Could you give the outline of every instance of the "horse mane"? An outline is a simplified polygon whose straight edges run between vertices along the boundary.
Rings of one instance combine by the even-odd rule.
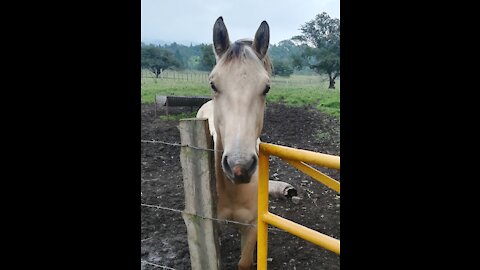
[[[223,57],[224,59],[224,63],[229,63],[235,60],[248,59],[259,59],[258,53],[252,48],[253,40],[247,39],[242,39],[236,41],[228,48]],[[272,63],[268,53],[267,53],[262,61],[265,69],[271,77],[272,74]],[[251,48],[249,49],[246,48]]]

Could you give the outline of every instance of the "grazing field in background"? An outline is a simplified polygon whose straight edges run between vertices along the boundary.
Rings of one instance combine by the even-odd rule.
[[[340,80],[336,79],[336,89],[328,89],[329,80],[327,76],[312,75],[293,75],[289,77],[272,77],[271,84],[271,89],[267,96],[267,102],[282,103],[295,107],[302,106],[313,106],[318,110],[340,119]],[[147,70],[142,70],[141,75],[141,97],[142,103],[153,103],[156,94],[163,95],[190,95],[211,96],[211,91],[208,82],[208,72],[196,71],[174,71],[168,70],[163,72],[159,78],[155,78],[155,75]]]

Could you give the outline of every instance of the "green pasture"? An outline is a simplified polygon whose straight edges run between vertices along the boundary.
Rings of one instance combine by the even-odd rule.
[[[273,77],[271,83],[271,89],[267,95],[267,102],[283,103],[292,106],[313,106],[318,110],[334,116],[340,118],[340,80],[336,80],[336,89],[328,89],[328,78],[323,76],[293,75],[288,78],[280,77]],[[141,97],[142,103],[153,103],[156,94],[163,95],[186,95],[184,96],[193,95],[208,96],[212,94],[207,80],[208,76],[208,72],[190,71],[185,71],[179,72],[167,71],[163,73],[163,78],[156,78],[146,71],[142,71],[141,86]]]

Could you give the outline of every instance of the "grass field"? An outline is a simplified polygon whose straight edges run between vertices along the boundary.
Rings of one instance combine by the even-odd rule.
[[[340,118],[340,80],[336,80],[336,89],[328,89],[328,77],[319,76],[293,75],[289,78],[277,77],[272,77],[271,88],[267,96],[267,102],[280,102],[292,106],[299,106],[310,105],[315,106],[318,110]],[[193,71],[174,72],[168,71],[164,73],[162,79],[153,78],[148,72],[142,70],[141,89],[141,99],[143,103],[153,103],[156,94],[163,95],[192,95],[211,96],[211,91],[207,79],[209,73],[205,72]]]

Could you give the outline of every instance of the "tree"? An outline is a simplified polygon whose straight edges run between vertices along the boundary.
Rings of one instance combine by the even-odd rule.
[[[141,64],[142,68],[147,68],[155,74],[157,79],[161,73],[166,69],[171,68],[176,68],[180,67],[179,61],[175,58],[174,54],[167,50],[153,45],[149,45],[142,48],[141,53]]]
[[[290,56],[298,51],[298,49],[296,45],[290,40],[282,40],[276,46],[275,44],[270,46],[269,49],[269,54],[272,60],[290,60]]]
[[[202,44],[201,47],[201,55],[199,68],[202,70],[211,71],[213,68],[216,62],[215,56],[213,50],[213,48],[211,44],[207,45]]]
[[[308,22],[301,26],[302,35],[293,37],[292,40],[296,41],[304,45],[304,49],[301,55],[293,58],[293,63],[297,68],[306,65],[313,69],[319,74],[326,73],[329,77],[329,89],[335,89],[335,80],[340,74],[340,20],[337,18],[331,18],[325,11],[323,13],[316,15],[315,19]]]
[[[273,67],[273,75],[276,75],[285,77],[289,77],[293,72],[293,68],[289,62],[285,60],[274,60],[272,61]]]
[[[180,65],[180,67],[184,67],[185,66],[184,61],[182,57],[182,55],[179,50],[180,49],[176,49],[175,52],[175,57],[179,63]]]

